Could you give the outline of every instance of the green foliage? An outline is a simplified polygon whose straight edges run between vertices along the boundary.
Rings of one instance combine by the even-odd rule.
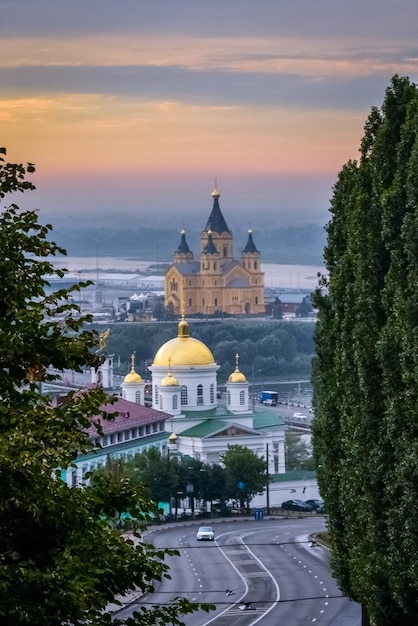
[[[318,467],[318,480],[329,516],[333,568],[343,591],[364,605],[376,626],[388,626],[396,623],[415,624],[418,611],[418,586],[416,572],[418,493],[418,427],[416,417],[418,394],[418,339],[416,322],[418,265],[418,183],[417,176],[418,90],[408,79],[395,76],[387,90],[381,110],[373,109],[366,123],[359,162],[348,162],[339,174],[331,204],[332,218],[327,228],[328,240],[325,255],[329,276],[314,296],[319,315],[315,336],[317,352],[313,370],[315,417],[313,428],[314,451]]]
[[[154,581],[168,575],[164,558],[167,552],[154,549],[143,541],[140,531],[151,505],[143,489],[116,475],[102,476],[93,484],[70,489],[60,478],[60,468],[70,468],[79,452],[84,453],[93,450],[86,431],[91,415],[101,415],[101,405],[110,401],[101,389],[69,395],[67,403],[52,405],[42,393],[42,382],[56,378],[50,371],[68,368],[80,371],[83,366],[98,366],[102,360],[97,348],[99,337],[95,330],[84,330],[89,319],[81,316],[78,307],[69,300],[69,295],[76,287],[46,295],[45,290],[53,269],[48,257],[65,252],[48,238],[50,226],[41,226],[35,211],[23,212],[14,204],[0,214],[0,364],[0,480],[0,624],[41,626],[84,625],[99,626],[112,623],[106,608],[117,596],[137,587],[145,593],[152,592]],[[0,156],[0,198],[11,192],[33,190],[33,185],[24,178],[35,168],[9,164]],[[175,604],[125,621],[130,625],[180,623],[180,616],[198,608],[185,599]],[[133,540],[122,536],[113,523],[122,511],[128,512],[138,521]]]
[[[257,372],[256,378],[273,379],[311,378],[311,361],[314,355],[313,324],[304,322],[289,322],[274,321],[243,323],[238,320],[224,321],[206,323],[190,321],[191,334],[209,347],[214,355],[215,361],[221,366],[218,375],[219,384],[224,383],[235,368],[235,356],[238,351],[240,358],[240,368],[251,381],[252,371]],[[139,373],[146,379],[149,375],[146,365],[151,363],[157,351],[162,344],[177,335],[179,322],[162,324],[114,324],[108,340],[108,351],[119,355],[124,368],[121,373],[129,371],[132,351],[136,349],[136,366]]]
[[[297,469],[314,470],[315,468],[314,459],[313,459],[311,446],[304,440],[300,434],[287,430],[285,434],[285,449],[286,471],[296,470]]]
[[[255,495],[263,493],[265,487],[267,482],[267,465],[265,459],[258,456],[246,447],[238,445],[229,445],[227,451],[221,455],[221,461],[225,468],[226,472],[226,481],[225,490],[226,498],[234,500],[240,503],[241,508],[249,507],[251,501]]]

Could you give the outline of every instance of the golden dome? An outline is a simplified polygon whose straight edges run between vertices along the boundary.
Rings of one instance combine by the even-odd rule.
[[[173,431],[169,437],[169,444],[173,445],[177,444],[178,437]]]
[[[239,369],[238,360],[239,362],[239,357],[238,352],[235,356],[236,360],[236,367],[234,372],[229,376],[228,381],[229,382],[234,383],[243,382],[247,382],[247,380],[245,376]]]
[[[124,381],[126,383],[141,383],[142,381],[142,377],[135,371],[134,364],[135,355],[133,353],[131,356],[132,367],[131,372],[127,375],[125,376]]]
[[[160,386],[164,387],[177,386],[179,385],[177,379],[173,376],[171,372],[169,371],[166,377],[161,381]]]
[[[236,370],[228,377],[228,382],[234,383],[241,382],[247,382],[246,378],[244,374],[238,370]]]
[[[155,355],[153,364],[159,366],[193,366],[214,364],[214,358],[211,352],[203,342],[190,337],[188,323],[183,317],[178,326],[178,336],[170,340],[161,346]]]

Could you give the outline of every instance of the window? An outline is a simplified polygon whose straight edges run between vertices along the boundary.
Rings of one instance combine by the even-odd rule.
[[[186,386],[182,386],[181,391],[181,405],[183,406],[188,404],[188,395],[187,388]]]
[[[211,384],[210,387],[210,403],[213,404],[214,402],[214,384]]]
[[[188,303],[189,307],[193,306],[192,305],[192,298],[189,298]]]
[[[225,245],[223,248],[223,257],[226,258],[227,256],[227,248]]]
[[[198,405],[202,405],[204,404],[203,399],[203,384],[202,386],[201,384],[197,386],[197,403]]]
[[[258,305],[258,296],[256,296],[255,299],[255,304]]]
[[[213,267],[214,271],[218,270],[217,269],[217,264],[218,263],[214,262]]]
[[[228,389],[227,396],[227,401],[229,405],[231,402],[231,397],[230,392]]]
[[[217,281],[215,278],[214,282],[214,286],[217,286]]]
[[[254,261],[254,269],[257,269],[257,261]]]
[[[218,304],[218,298],[214,298],[214,306],[217,306]]]
[[[245,403],[245,393],[242,389],[242,391],[240,391],[240,395],[239,400],[241,406],[243,406]]]
[[[177,410],[178,406],[178,396],[176,395],[174,395],[172,399],[172,406],[173,410]]]
[[[123,440],[123,434],[122,432],[118,432],[117,435],[117,440],[118,442],[122,442]]]
[[[135,397],[135,401],[137,404],[141,404],[141,393],[138,389],[138,391],[136,391]]]
[[[146,425],[145,429],[146,435],[152,434],[151,433],[151,425],[147,424],[149,425]]]
[[[205,305],[205,298],[202,298],[202,305]]]

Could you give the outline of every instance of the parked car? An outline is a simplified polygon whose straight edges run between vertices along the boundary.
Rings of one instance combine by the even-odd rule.
[[[210,526],[202,526],[201,528],[200,526],[197,532],[196,537],[198,541],[203,540],[215,541],[214,540],[215,536],[214,529]]]
[[[323,501],[319,499],[309,499],[305,501],[308,504],[312,507],[312,509],[316,510],[324,505]]]
[[[282,503],[281,508],[285,510],[289,510],[307,512],[312,511],[313,509],[310,505],[305,502],[301,500],[293,499],[294,500],[289,500]]]

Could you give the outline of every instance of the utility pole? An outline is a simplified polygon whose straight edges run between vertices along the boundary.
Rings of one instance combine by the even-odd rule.
[[[270,516],[270,501],[269,480],[269,445],[270,444],[266,443],[266,459],[267,471],[266,476],[267,480],[266,485],[266,514]]]

